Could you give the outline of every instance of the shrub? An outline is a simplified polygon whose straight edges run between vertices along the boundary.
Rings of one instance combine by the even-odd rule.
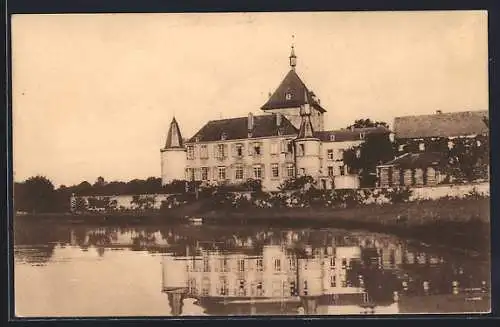
[[[401,203],[408,202],[413,192],[410,188],[406,187],[398,187],[390,190],[388,190],[388,194],[387,195],[391,202],[392,203]]]

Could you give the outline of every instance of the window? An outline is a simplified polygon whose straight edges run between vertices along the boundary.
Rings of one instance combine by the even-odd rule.
[[[298,155],[300,156],[304,156],[305,154],[305,144],[299,144],[299,148]]]
[[[286,100],[291,100],[292,99],[292,95],[291,92],[286,92],[285,95]]]
[[[333,160],[334,158],[334,153],[333,149],[328,149],[327,152],[327,156],[328,160]]]
[[[278,178],[279,176],[279,170],[278,163],[277,165],[276,163],[271,165],[272,175],[273,178]]]
[[[239,280],[239,286],[238,295],[241,296],[246,296],[246,294],[245,281],[243,280]]]
[[[262,168],[259,164],[259,166],[255,166],[253,167],[254,177],[256,179],[261,179],[262,177]]]
[[[330,141],[335,141],[335,136],[336,135],[332,134],[330,136]]]
[[[328,176],[334,176],[334,167],[332,166],[328,166]]]
[[[340,167],[339,165],[340,175],[343,176],[345,175],[345,170],[344,165],[341,165]]]
[[[235,171],[235,179],[238,180],[242,180],[243,178],[243,167],[241,166],[236,166]]]
[[[228,262],[227,258],[222,258],[220,262],[220,268],[221,272],[228,272]]]
[[[364,140],[365,138],[365,133],[360,133],[359,136],[360,140]]]
[[[224,144],[218,144],[217,149],[217,158],[222,160],[223,159],[226,157],[226,145]]]
[[[210,270],[208,258],[204,258],[203,261],[203,271],[206,272],[210,272]]]
[[[236,144],[236,156],[238,157],[242,157],[243,155],[243,145],[241,144]]]
[[[332,275],[330,279],[330,286],[332,287],[336,287],[336,276],[334,275]]]
[[[187,146],[187,159],[189,160],[193,160],[194,158],[194,147],[192,146]]]
[[[294,177],[295,173],[294,165],[292,164],[287,164],[287,177],[291,178]]]
[[[305,168],[301,168],[300,170],[301,174],[301,176],[305,176],[306,174],[306,169]]]
[[[226,178],[226,168],[224,167],[218,167],[218,176],[219,180],[225,180]]]
[[[257,143],[256,145],[255,143],[253,148],[255,150],[253,151],[254,155],[261,155],[262,153],[261,145]]]
[[[274,263],[275,271],[281,271],[281,260],[279,259],[275,259]]]
[[[420,151],[424,151],[425,149],[425,144],[424,143],[420,143],[419,145],[419,149]]]
[[[290,269],[295,269],[295,263],[296,263],[294,258],[290,258],[289,261],[289,265]]]
[[[221,140],[226,140],[227,139],[227,135],[224,131],[221,135]]]
[[[208,152],[207,145],[201,145],[200,148],[200,157],[201,159],[205,159],[208,158]]]
[[[238,271],[240,272],[244,272],[245,270],[245,263],[244,259],[240,259],[239,261],[238,259]]]
[[[276,142],[272,142],[270,145],[270,153],[273,154],[278,154],[278,143]]]
[[[227,279],[225,277],[221,277],[220,280],[220,287],[219,294],[223,296],[226,295],[228,295],[229,292]]]
[[[208,167],[201,167],[201,179],[204,181],[208,180]]]
[[[191,181],[195,179],[195,172],[193,168],[186,168],[186,180],[187,180]]]
[[[188,283],[189,292],[192,294],[196,294],[197,292],[196,283],[196,279],[190,279]]]
[[[263,284],[262,281],[258,281],[260,282],[257,282],[257,287],[256,285],[257,293],[256,291],[258,297],[259,296],[263,296],[264,294]]]
[[[288,141],[287,144],[287,152],[289,153],[293,153],[293,143],[292,141]]]
[[[330,267],[333,268],[335,267],[335,257],[331,257],[330,260]]]
[[[263,271],[263,259],[257,259],[256,264],[256,270],[259,271]]]

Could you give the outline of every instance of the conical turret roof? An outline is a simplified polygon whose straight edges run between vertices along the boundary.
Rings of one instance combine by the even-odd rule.
[[[170,125],[165,146],[165,149],[176,148],[183,148],[184,146],[184,142],[181,134],[180,129],[176,120],[175,117],[174,117]]]

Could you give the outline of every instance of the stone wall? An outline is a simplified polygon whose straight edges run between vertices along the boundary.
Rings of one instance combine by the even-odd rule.
[[[471,192],[475,191],[481,195],[490,196],[490,186],[489,182],[484,182],[482,183],[461,184],[451,185],[442,185],[430,187],[417,187],[412,189],[413,193],[409,200],[436,199],[446,197],[463,197]]]

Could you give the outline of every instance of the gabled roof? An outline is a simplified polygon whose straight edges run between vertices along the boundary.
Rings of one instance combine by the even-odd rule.
[[[489,117],[488,111],[466,111],[462,112],[436,113],[437,114],[396,117],[394,121],[394,130],[396,138],[415,138],[438,137],[452,137],[483,134],[488,133],[489,129],[484,119]]]
[[[183,148],[184,144],[180,129],[176,120],[175,117],[174,117],[170,125],[165,146],[165,149],[174,148]]]
[[[305,98],[306,93],[308,96],[308,101],[313,107],[321,112],[327,112],[313,97],[313,93],[308,89],[304,83],[292,68],[287,74],[281,83],[268,100],[261,108],[263,110],[285,108],[291,108],[298,107],[306,103]],[[291,99],[286,98],[287,93],[291,93]]]
[[[201,128],[189,141],[189,143],[196,142],[197,137],[199,142],[221,141],[222,135],[224,132],[226,140],[244,139],[248,138],[248,117],[239,117],[230,119],[214,120],[210,121]],[[253,116],[254,126],[252,133],[252,138],[278,136],[278,128],[276,124],[276,115],[267,114]],[[291,123],[288,119],[281,115],[281,135],[295,135],[299,132]]]
[[[446,159],[445,155],[440,152],[423,152],[419,153],[407,153],[397,158],[386,163],[381,166],[397,166],[401,168],[425,168],[431,166],[438,166],[442,164]]]
[[[328,131],[318,131],[314,133],[315,137],[319,138],[321,141],[328,142],[358,141],[369,135],[376,134],[386,134],[390,133],[390,130],[382,126],[377,127],[360,128],[348,129],[344,129]],[[333,139],[331,138],[333,134]]]

